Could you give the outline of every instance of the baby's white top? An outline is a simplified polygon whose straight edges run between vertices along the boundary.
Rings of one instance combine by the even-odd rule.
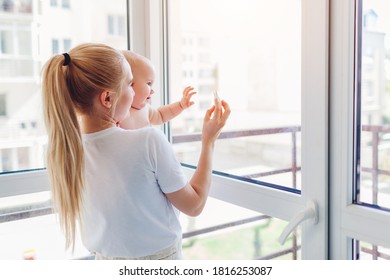
[[[150,127],[137,130],[124,130],[120,128],[114,127],[95,133],[82,135],[85,153],[85,167],[86,185],[81,230],[82,240],[86,248],[93,252],[98,252],[105,256],[128,257],[140,257],[152,254],[175,244],[182,234],[177,211],[169,201],[164,194],[174,192],[182,188],[187,184],[187,180],[169,142],[160,130]]]

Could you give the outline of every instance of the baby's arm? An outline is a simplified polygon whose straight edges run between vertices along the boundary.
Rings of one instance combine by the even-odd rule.
[[[188,86],[183,91],[183,96],[180,102],[176,102],[168,105],[162,106],[157,109],[153,109],[152,107],[149,107],[149,120],[151,125],[160,125],[169,121],[181,113],[185,109],[193,105],[195,103],[190,98],[197,93],[193,91],[193,87]]]

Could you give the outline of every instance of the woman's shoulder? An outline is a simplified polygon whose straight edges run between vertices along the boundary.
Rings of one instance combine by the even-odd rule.
[[[140,140],[144,141],[156,139],[166,138],[164,134],[160,129],[153,127],[144,127],[146,128],[142,128],[133,130],[122,130],[122,133],[127,137],[140,139]]]
[[[129,136],[123,138],[120,142],[126,143],[132,147],[136,147],[140,151],[148,151],[148,154],[151,154],[152,151],[155,151],[152,153],[164,153],[170,150],[170,145],[168,140],[165,134],[159,129],[155,127],[147,127],[139,129],[128,131],[124,131],[124,134]]]

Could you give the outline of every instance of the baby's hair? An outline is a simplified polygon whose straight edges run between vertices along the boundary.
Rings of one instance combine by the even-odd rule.
[[[77,114],[93,114],[93,100],[102,92],[107,90],[120,93],[120,88],[125,76],[124,57],[121,52],[102,44],[83,44],[74,48],[65,54],[54,55],[45,65],[43,71],[43,80],[42,84],[44,117],[48,135],[47,160],[47,168],[52,188],[54,205],[58,211],[60,223],[66,238],[66,248],[74,248],[76,227],[76,221],[81,222],[80,212],[82,208],[82,199],[84,187],[84,156],[80,129]]]
[[[137,66],[141,64],[147,64],[152,65],[150,59],[149,59],[146,57],[129,50],[122,50],[122,52],[126,59],[130,65],[132,69],[133,73],[136,72],[137,72]]]
[[[134,65],[135,64],[141,59],[146,59],[146,58],[132,51],[128,50],[123,50],[121,51],[126,59],[129,63],[130,65]]]

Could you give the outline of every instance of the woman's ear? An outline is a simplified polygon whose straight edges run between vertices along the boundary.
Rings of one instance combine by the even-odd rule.
[[[112,100],[111,93],[108,91],[104,91],[100,94],[99,99],[100,103],[105,107],[109,109],[112,107]]]

